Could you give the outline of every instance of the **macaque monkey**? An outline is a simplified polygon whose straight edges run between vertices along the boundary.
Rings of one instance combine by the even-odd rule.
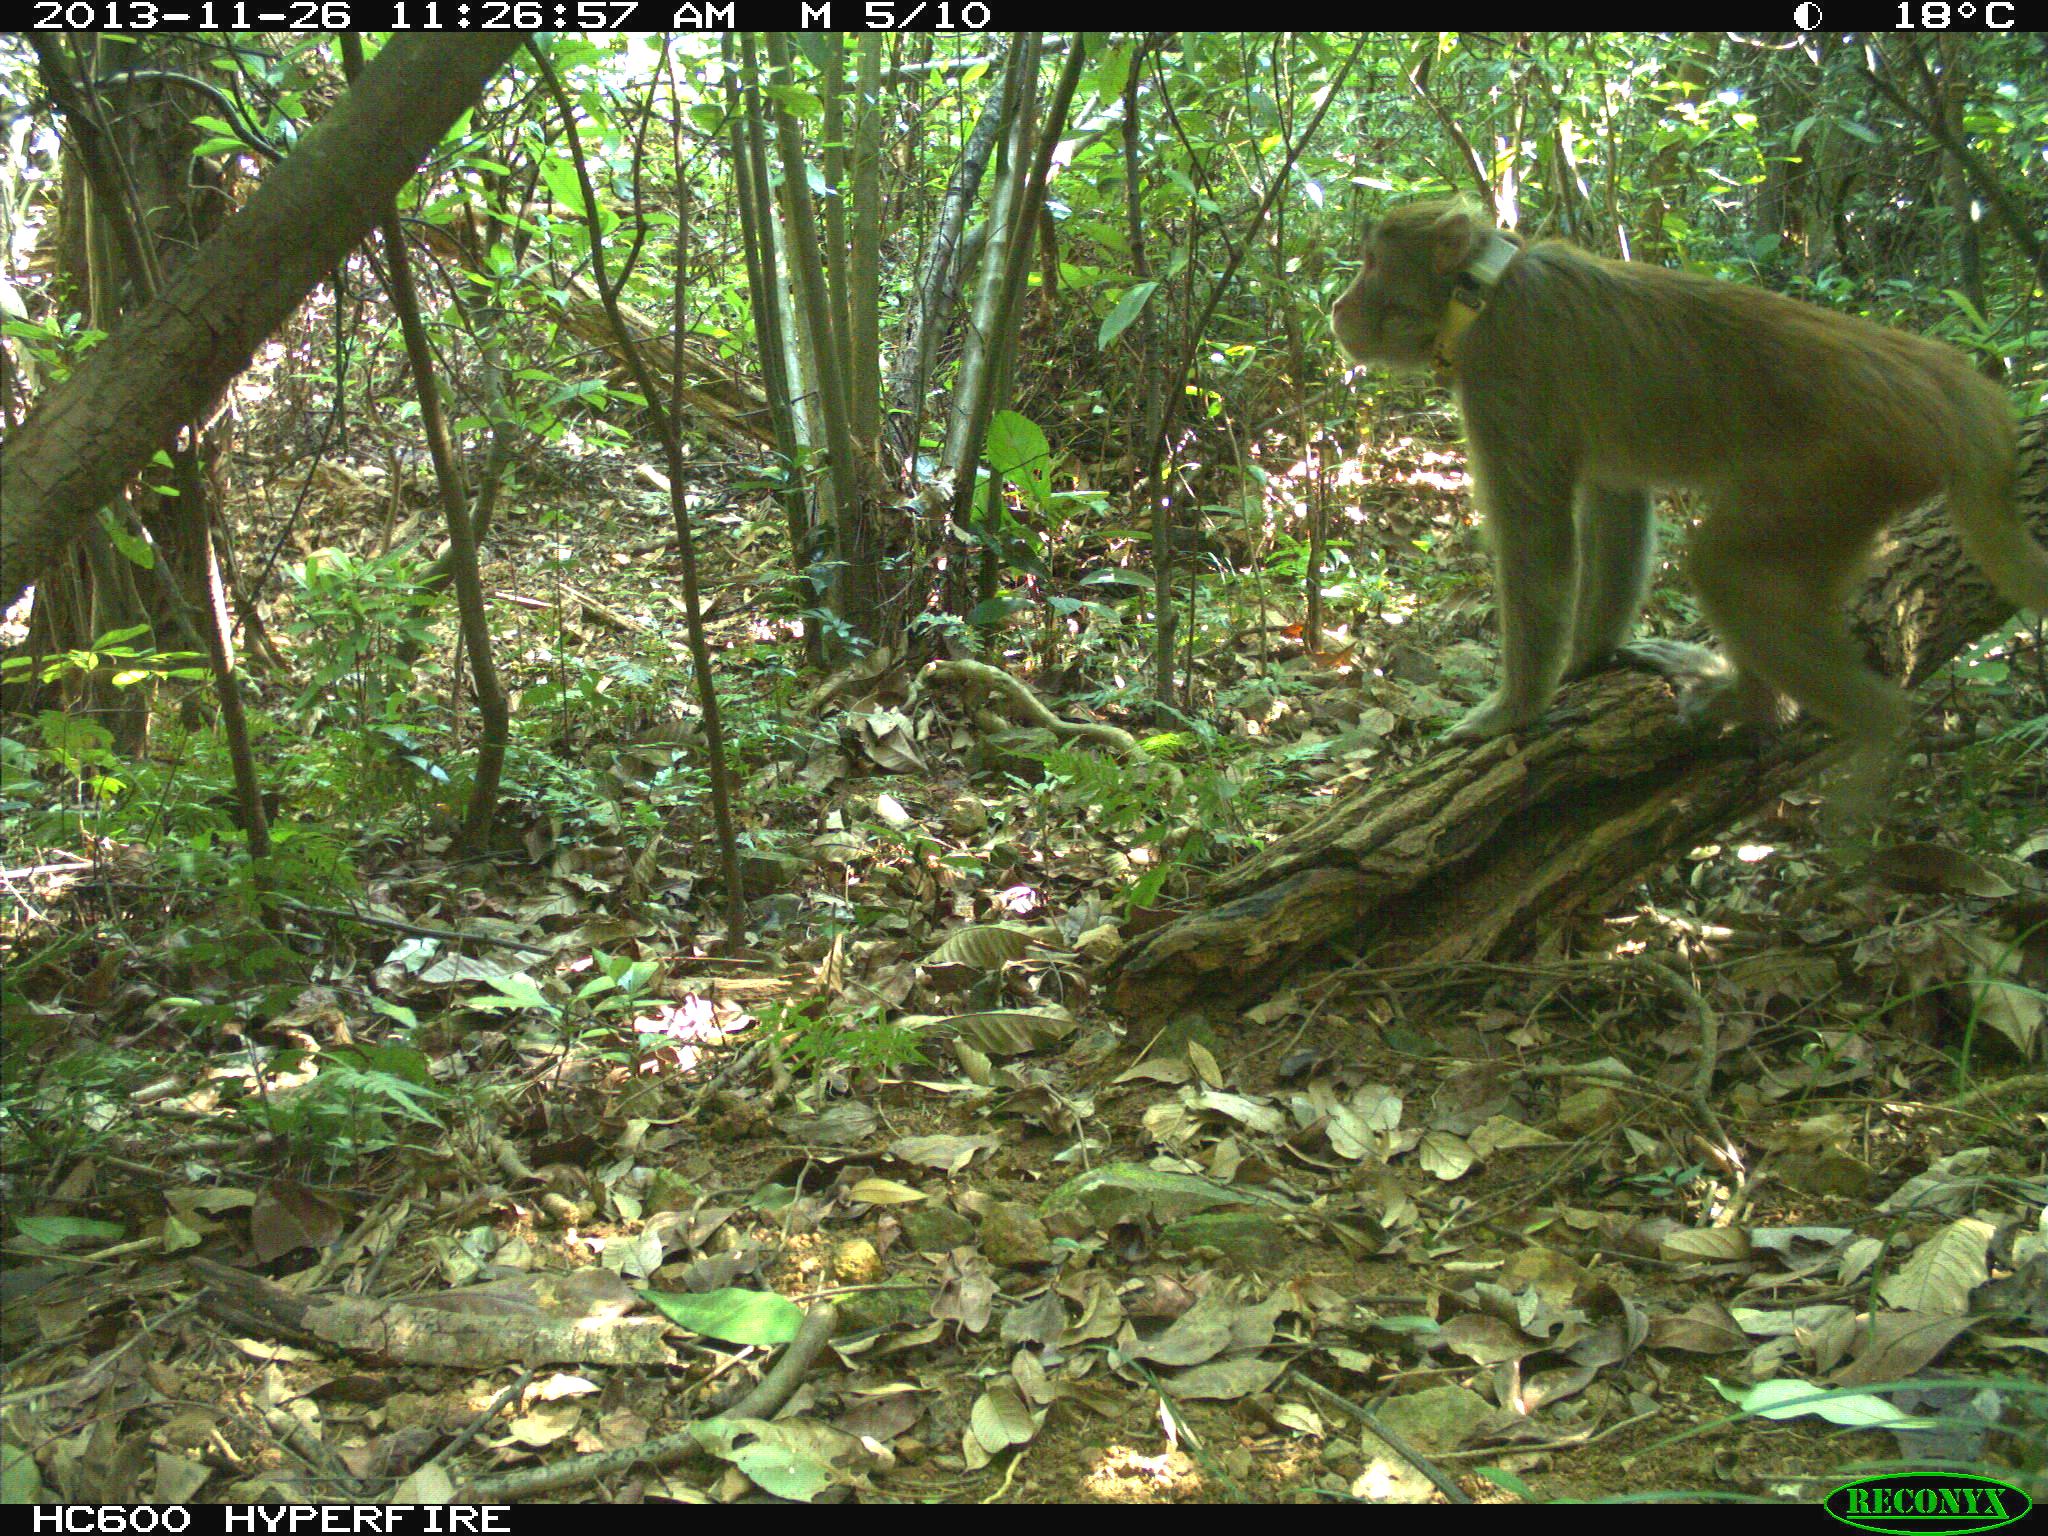
[[[1536,722],[1562,679],[1597,669],[1618,650],[1655,663],[1686,648],[1624,645],[1649,587],[1654,555],[1652,487],[1693,488],[1708,504],[1691,541],[1689,571],[1704,613],[1733,663],[1686,702],[1689,715],[1772,721],[1782,694],[1883,760],[1909,724],[1906,697],[1866,667],[1840,611],[1862,561],[1888,518],[1943,491],[1963,545],[2003,595],[2023,609],[2048,610],[2048,557],[2013,512],[2017,430],[2003,395],[1951,348],[1744,286],[1591,255],[1554,240],[1526,247],[1460,203],[1437,201],[1396,208],[1367,233],[1360,272],[1330,311],[1337,343],[1353,361],[1399,369],[1437,368],[1451,380],[1467,430],[1476,501],[1490,526],[1504,658],[1502,687],[1451,729],[1456,738],[1492,737]]]

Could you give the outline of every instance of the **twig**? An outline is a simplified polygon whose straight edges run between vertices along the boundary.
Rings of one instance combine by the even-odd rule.
[[[701,1448],[703,1428],[718,1419],[766,1419],[786,1403],[809,1372],[837,1323],[836,1309],[828,1304],[813,1304],[793,1341],[759,1384],[732,1408],[710,1419],[694,1421],[689,1428],[624,1449],[569,1458],[560,1462],[500,1475],[471,1483],[460,1495],[463,1502],[498,1503],[515,1502],[622,1475],[637,1467],[658,1470],[674,1465]]]
[[[1719,1020],[1694,983],[1669,965],[1646,955],[1626,956],[1628,968],[1656,979],[1691,1015],[1700,1033],[1700,1058],[1688,1095],[1694,1110],[1704,1118],[1718,1143],[1718,1154],[1739,1169],[1735,1145],[1712,1106],[1709,1095],[1718,1060]]]
[[[1291,1371],[1290,1378],[1353,1417],[1403,1459],[1410,1463],[1453,1504],[1468,1505],[1475,1502],[1455,1481],[1429,1458],[1415,1449],[1361,1404],[1338,1394],[1298,1371]]]
[[[1982,1102],[1995,1100],[2014,1094],[2040,1093],[2048,1089],[2048,1074],[2035,1073],[2016,1076],[1987,1083],[1933,1106],[1937,1109],[1956,1111],[1963,1110]]]
[[[535,1377],[537,1369],[528,1366],[516,1379],[499,1392],[483,1410],[475,1415],[450,1441],[408,1476],[413,1476],[444,1464],[465,1448],[486,1425],[493,1420],[503,1407],[524,1389]],[[394,1492],[387,1501],[394,1497],[398,1484],[394,1484]]]
[[[1529,1444],[1518,1444],[1511,1449],[1520,1456],[1591,1446],[1607,1439],[1633,1426],[1659,1417],[1665,1410],[1656,1409],[1624,1418],[1598,1430],[1587,1429],[1553,1440]],[[1440,1459],[1447,1461],[1465,1461],[1499,1457],[1509,1448],[1493,1447],[1443,1453]]]

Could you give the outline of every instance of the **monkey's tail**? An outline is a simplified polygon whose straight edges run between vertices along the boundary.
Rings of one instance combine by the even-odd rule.
[[[1948,493],[1948,506],[1964,549],[1985,572],[2000,593],[2022,610],[2048,613],[2048,551],[2032,538],[2013,505],[2017,474],[2015,429],[2001,418],[1995,431],[1967,434]]]

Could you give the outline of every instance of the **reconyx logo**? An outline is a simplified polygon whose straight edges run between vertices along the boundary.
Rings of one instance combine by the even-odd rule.
[[[1824,1502],[1825,1509],[1842,1523],[1868,1531],[1887,1533],[1940,1533],[1951,1536],[1996,1529],[2021,1519],[2032,1506],[2028,1496],[2012,1486],[1967,1474],[1912,1474],[1868,1478],[1836,1488]]]

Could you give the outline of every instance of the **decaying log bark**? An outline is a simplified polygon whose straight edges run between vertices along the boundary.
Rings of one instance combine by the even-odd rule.
[[[1706,738],[1678,723],[1669,681],[1646,673],[1613,672],[1565,689],[1540,731],[1521,738],[1440,746],[1418,763],[1347,797],[1225,875],[1206,894],[1206,905],[1141,938],[1118,960],[1111,993],[1117,1009],[1137,1018],[1159,1014],[1190,1001],[1247,1000],[1276,985],[1294,961],[1331,942],[1386,963],[1443,963],[1512,956],[1580,913],[1603,905],[1685,850],[1722,832],[1837,757],[1822,732],[1803,724],[1771,740],[1739,732]],[[1939,502],[1897,523],[1853,612],[1876,664],[1915,685],[2012,612],[1962,553]],[[2019,511],[2037,538],[2048,543],[2048,416],[2022,429]]]

